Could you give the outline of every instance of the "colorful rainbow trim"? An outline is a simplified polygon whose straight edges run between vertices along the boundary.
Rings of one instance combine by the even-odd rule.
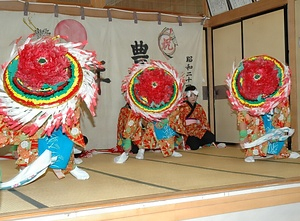
[[[75,96],[78,92],[81,86],[83,79],[83,74],[82,69],[78,61],[74,56],[67,52],[66,56],[69,60],[71,64],[70,68],[71,70],[71,75],[70,79],[66,82],[64,87],[59,87],[58,86],[59,90],[55,90],[50,87],[44,89],[38,93],[30,93],[30,89],[29,91],[16,86],[14,80],[16,80],[14,77],[17,70],[19,56],[16,56],[9,64],[5,70],[3,76],[4,88],[6,92],[13,100],[22,105],[33,108],[47,108],[57,106],[61,104],[66,102]],[[22,83],[20,81],[20,86]]]
[[[139,76],[142,74],[143,74],[144,69],[141,70],[134,74],[130,81],[129,86],[129,95],[134,104],[140,109],[147,112],[158,113],[162,112],[168,109],[173,105],[176,100],[178,96],[178,85],[175,79],[174,78],[174,82],[173,86],[174,92],[169,102],[157,108],[153,108],[146,105],[143,105],[140,101],[135,95],[134,90],[134,83],[138,77]],[[169,72],[165,70],[165,73],[173,77]]]
[[[152,60],[146,64],[136,64],[130,69],[130,73],[127,75],[123,81],[121,89],[124,94],[126,100],[129,104],[132,110],[136,113],[140,115],[144,118],[148,120],[154,121],[158,121],[164,118],[168,117],[168,115],[178,107],[183,98],[182,92],[184,83],[184,78],[179,76],[176,70],[168,64],[161,61]],[[150,70],[151,69],[162,69],[167,74],[173,78],[173,93],[167,103],[162,103],[155,107],[151,107],[144,102],[144,98],[140,98],[136,96],[135,91],[135,84],[139,76],[143,74],[146,69]],[[145,97],[145,101],[147,100]]]
[[[239,64],[234,70],[232,74],[228,74],[226,79],[227,85],[229,89],[227,92],[228,98],[232,105],[232,109],[238,111],[246,111],[253,115],[262,115],[268,113],[280,103],[284,99],[289,96],[290,92],[291,83],[290,76],[290,72],[289,68],[275,58],[265,55],[258,55],[242,60]],[[243,71],[244,67],[243,65],[245,61],[252,61],[259,58],[263,58],[261,59],[272,61],[276,67],[278,71],[279,84],[277,89],[270,95],[266,99],[256,100],[255,101],[246,99],[239,93],[238,86],[241,82],[238,82],[238,78],[239,74]]]

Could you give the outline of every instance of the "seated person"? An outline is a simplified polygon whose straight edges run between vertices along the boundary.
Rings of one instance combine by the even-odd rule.
[[[198,97],[198,92],[196,87],[192,85],[188,85],[185,90],[186,95],[186,99],[180,108],[181,119],[185,119],[185,123],[184,123],[186,131],[188,135],[184,137],[185,144],[187,149],[196,150],[200,148],[205,145],[215,145],[216,139],[215,141],[215,136],[211,131],[204,108],[200,104],[196,102]],[[218,148],[223,148],[226,146],[223,142],[217,145]]]

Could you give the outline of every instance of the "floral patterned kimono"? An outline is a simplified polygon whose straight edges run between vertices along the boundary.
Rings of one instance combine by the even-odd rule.
[[[135,142],[136,144],[140,142],[141,138],[141,118],[131,110],[128,104],[125,105],[125,106],[121,108],[119,115],[118,121],[117,132],[117,146],[118,150],[120,148],[125,150],[125,151],[129,149],[131,146],[131,141]]]
[[[163,155],[165,157],[171,156],[173,152],[175,147],[181,144],[181,136],[186,134],[184,126],[179,114],[179,109],[174,110],[168,117],[157,122],[149,122],[151,121],[146,122],[142,138],[141,146],[146,149],[153,149],[160,148]]]
[[[125,139],[129,139],[135,142],[140,148],[145,149],[160,149],[164,157],[171,156],[174,150],[175,144],[178,138],[177,134],[185,134],[185,130],[183,126],[182,122],[179,116],[179,110],[177,109],[170,114],[169,117],[157,122],[152,121],[148,121],[142,118],[138,115],[131,111],[127,111],[127,120],[124,122],[119,121],[120,125],[122,123],[124,128],[122,134],[123,140],[123,144]]]
[[[15,163],[20,167],[25,167],[37,159],[39,152],[38,145],[39,145],[38,141],[48,135],[44,135],[44,127],[40,128],[34,135],[30,136],[25,134],[20,131],[12,131],[8,129],[5,125],[1,124],[0,129],[0,138],[3,142],[1,146],[12,145],[18,145],[17,149],[18,157]],[[82,147],[86,147],[85,146],[79,123],[80,122],[74,123],[72,128],[66,127],[64,132],[68,138],[72,140],[76,144]],[[71,151],[69,160],[66,167],[62,170],[65,174],[74,169],[74,155]],[[79,107],[75,111],[75,116],[79,118],[80,112]],[[4,116],[0,115],[0,120]]]
[[[189,102],[185,102],[180,106],[180,110],[181,118],[184,122],[185,127],[187,134],[188,135],[184,136],[185,141],[187,140],[188,136],[193,136],[197,137],[201,139],[208,129],[209,132],[211,130],[207,119],[206,113],[204,109],[201,105],[197,103],[192,107],[192,106]]]
[[[264,123],[263,116],[252,116],[245,111],[242,111],[237,114],[238,125],[240,129],[240,141],[242,145],[247,142],[250,143],[256,140],[266,134],[266,131]],[[287,98],[285,101],[280,103],[278,106],[273,109],[273,113],[271,114],[272,120],[272,124],[274,128],[290,127],[290,115],[289,102]],[[259,145],[251,148],[243,149],[246,157],[255,156],[266,157],[268,153],[269,141],[267,141]],[[288,158],[290,154],[287,148],[287,139],[284,143],[282,148],[279,154],[275,155],[274,154],[275,158]],[[246,133],[241,132],[246,128]]]

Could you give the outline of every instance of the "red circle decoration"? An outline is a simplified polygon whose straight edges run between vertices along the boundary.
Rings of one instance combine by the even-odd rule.
[[[75,20],[71,19],[66,19],[61,21],[56,25],[56,26],[54,30],[54,35],[66,36],[68,37],[67,40],[69,42],[76,42],[74,43],[82,42],[86,42],[87,40],[87,33],[85,27],[79,22]],[[85,46],[83,45],[80,47],[82,48]]]

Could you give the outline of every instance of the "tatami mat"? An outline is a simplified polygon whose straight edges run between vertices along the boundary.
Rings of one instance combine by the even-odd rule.
[[[0,216],[11,213],[23,211],[26,212],[45,208],[54,209],[63,206],[69,206],[88,203],[101,203],[112,200],[122,200],[130,198],[164,194],[164,195],[178,193],[185,191],[227,187],[241,184],[245,185],[249,184],[266,182],[274,180],[279,182],[291,178],[300,179],[300,159],[286,159],[276,160],[272,158],[264,160],[258,160],[254,163],[245,163],[243,159],[243,154],[238,147],[233,146],[222,149],[211,147],[204,148],[196,151],[182,151],[183,157],[179,158],[169,157],[164,159],[161,153],[146,152],[144,161],[135,159],[133,154],[124,164],[117,164],[113,163],[113,158],[119,154],[97,154],[90,158],[83,158],[83,163],[78,166],[87,171],[90,175],[90,179],[83,181],[77,180],[69,174],[63,180],[58,180],[50,168],[45,175],[34,182],[25,186],[10,190],[6,190],[0,191]],[[14,160],[1,160],[0,165],[2,172],[2,181],[7,181],[16,175],[18,171],[15,167]]]

